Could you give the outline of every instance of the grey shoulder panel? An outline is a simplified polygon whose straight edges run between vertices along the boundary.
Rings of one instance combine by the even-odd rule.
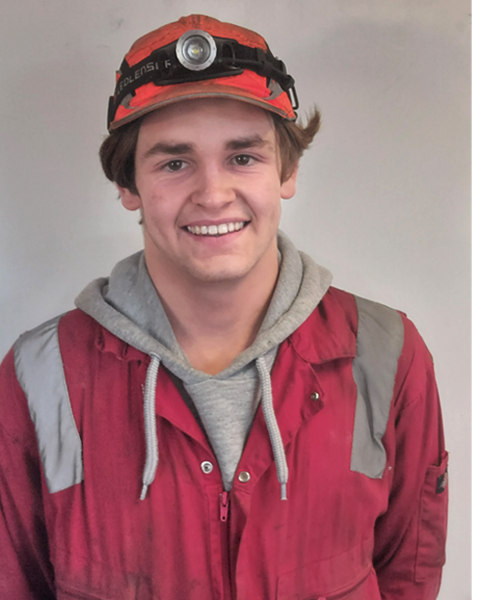
[[[83,481],[82,443],[74,419],[66,384],[58,338],[58,327],[60,316],[19,337],[14,348],[15,366],[17,378],[26,396],[31,417],[35,427],[40,455],[49,492],[57,492]]]
[[[372,478],[381,478],[386,464],[386,453],[382,442],[382,438],[386,430],[392,400],[398,361],[402,350],[404,338],[404,330],[401,317],[397,311],[383,305],[355,296],[358,312],[357,353],[353,363],[353,375],[357,388],[357,396],[351,460],[351,470],[362,473]]]

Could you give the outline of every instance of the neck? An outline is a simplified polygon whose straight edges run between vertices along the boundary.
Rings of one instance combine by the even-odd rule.
[[[279,266],[277,252],[263,269],[256,269],[241,279],[215,282],[206,282],[183,277],[173,277],[162,269],[148,263],[148,270],[156,288],[177,340],[191,364],[194,368],[210,374],[216,374],[228,367],[238,355],[252,344],[256,337],[269,305],[277,279]]]

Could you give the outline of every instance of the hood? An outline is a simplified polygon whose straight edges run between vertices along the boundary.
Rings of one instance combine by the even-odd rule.
[[[208,377],[226,379],[282,342],[306,320],[326,292],[331,282],[332,277],[328,270],[318,265],[306,254],[297,250],[289,239],[281,231],[278,236],[278,246],[280,254],[280,271],[276,287],[268,310],[254,343],[237,357],[228,367],[217,375],[211,376],[192,368],[176,339],[147,269],[142,251],[126,258],[115,266],[109,278],[99,278],[91,282],[79,295],[75,301],[76,306],[94,319],[120,339],[148,355],[157,354],[166,368],[183,381],[188,383],[200,381]]]

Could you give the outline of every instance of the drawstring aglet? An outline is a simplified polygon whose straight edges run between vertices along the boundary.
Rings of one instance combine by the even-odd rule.
[[[280,484],[281,490],[281,500],[287,500],[287,486],[286,482]]]

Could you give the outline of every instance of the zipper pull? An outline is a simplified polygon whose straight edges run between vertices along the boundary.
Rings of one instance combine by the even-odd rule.
[[[226,522],[227,521],[228,513],[228,508],[229,502],[228,493],[224,490],[220,495],[220,518],[222,522]]]

